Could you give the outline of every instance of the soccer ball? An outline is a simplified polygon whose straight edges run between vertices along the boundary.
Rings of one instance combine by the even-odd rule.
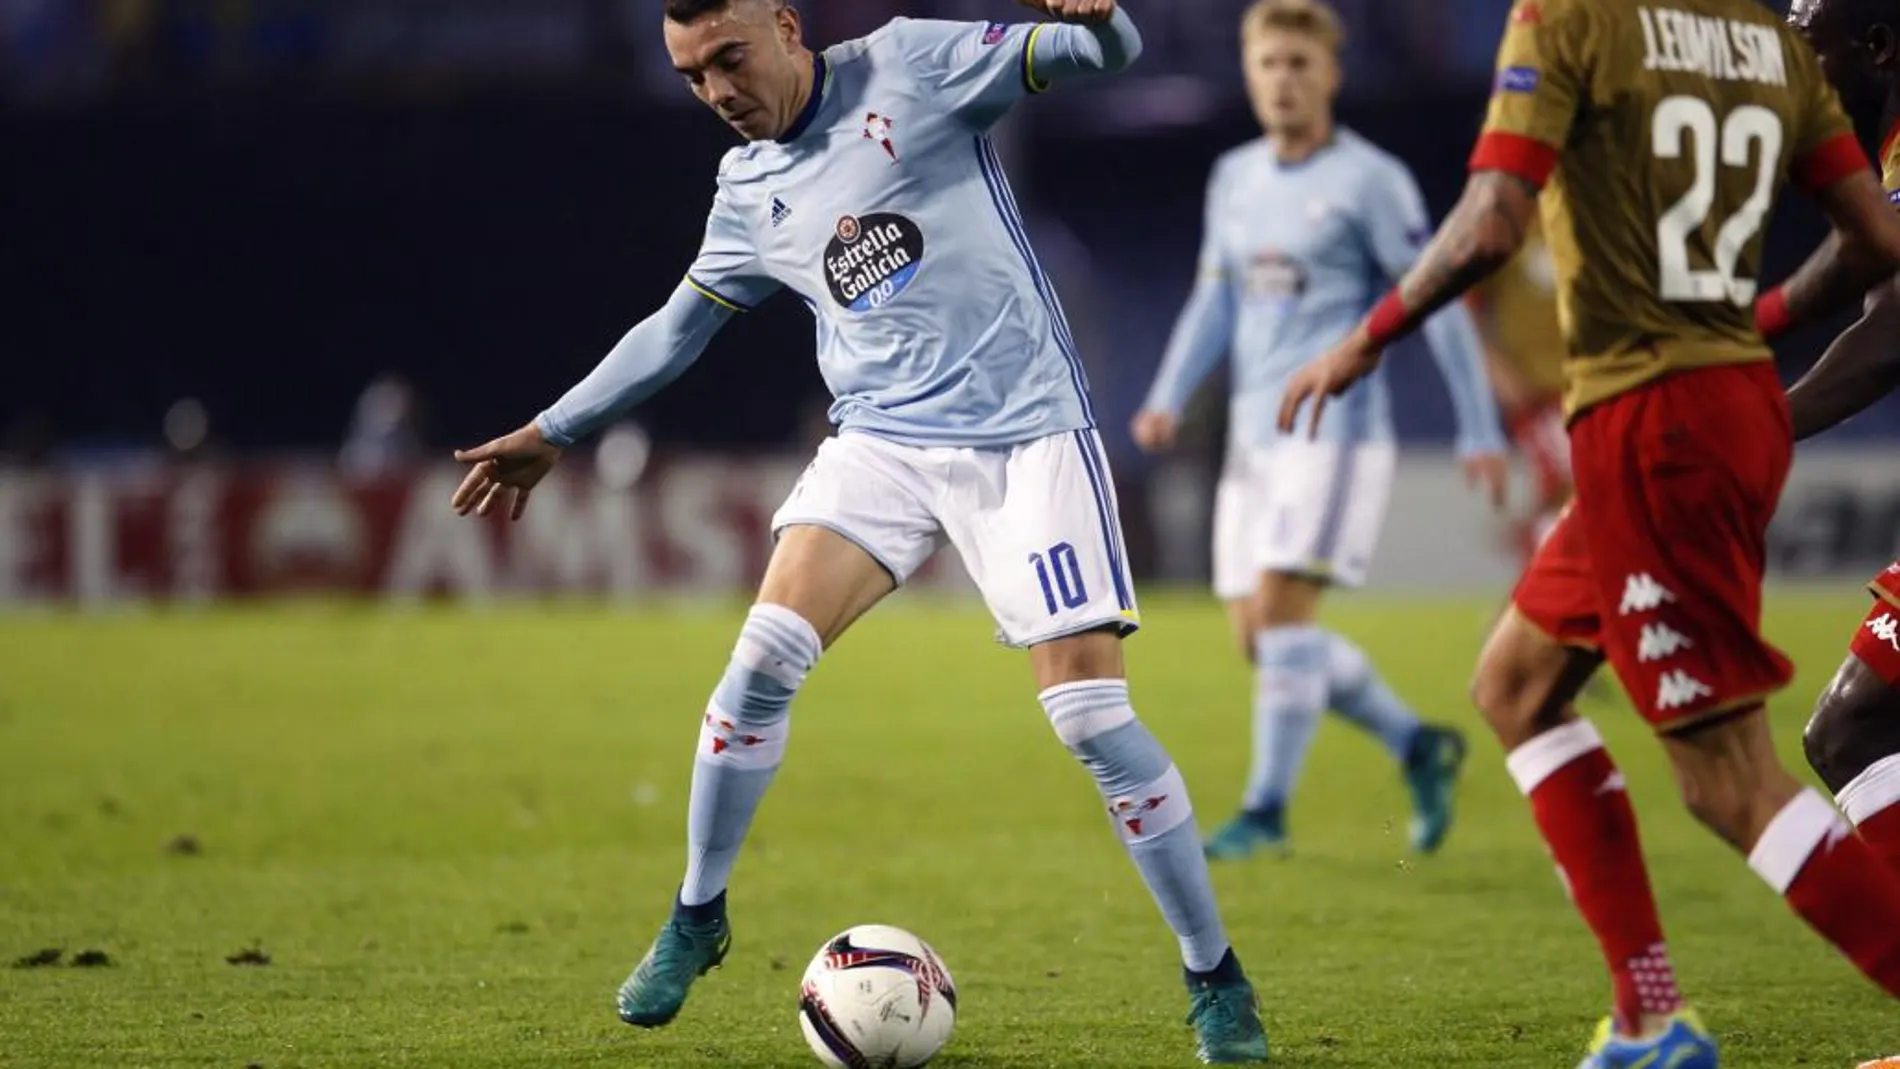
[[[915,1069],[928,1063],[948,1041],[954,1025],[957,994],[951,975],[933,949],[916,935],[896,927],[860,924],[826,941],[809,964],[800,983],[799,1024],[811,1049],[821,1061],[835,1069]]]

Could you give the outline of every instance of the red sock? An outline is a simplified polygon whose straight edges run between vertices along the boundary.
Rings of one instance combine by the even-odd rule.
[[[1874,763],[1841,789],[1837,801],[1862,838],[1891,869],[1900,874],[1900,755],[1891,755]]]
[[[1847,824],[1824,797],[1813,790],[1803,790],[1770,823],[1749,854],[1749,863],[1807,923],[1848,956],[1862,971],[1893,996],[1900,999],[1900,879]]]
[[[1511,753],[1506,761],[1514,778],[1530,800],[1535,818],[1580,913],[1598,939],[1613,978],[1616,1020],[1620,1031],[1633,1035],[1643,1014],[1668,1015],[1683,1004],[1664,945],[1662,930],[1641,849],[1637,823],[1620,775],[1591,723],[1579,719],[1542,734]]]

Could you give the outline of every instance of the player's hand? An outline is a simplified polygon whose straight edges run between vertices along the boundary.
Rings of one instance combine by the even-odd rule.
[[[1324,355],[1299,369],[1289,381],[1281,402],[1277,424],[1281,433],[1295,433],[1302,408],[1311,400],[1312,410],[1307,430],[1309,437],[1316,437],[1326,401],[1339,395],[1377,368],[1382,354],[1370,346],[1362,328]]]
[[[452,506],[457,514],[466,516],[472,511],[481,516],[488,516],[497,505],[508,507],[510,520],[517,520],[523,515],[533,488],[553,467],[562,456],[562,449],[546,441],[537,425],[532,422],[516,431],[469,450],[456,450],[455,459],[472,467],[452,497]]]
[[[1468,455],[1460,460],[1468,487],[1483,487],[1493,508],[1501,512],[1506,507],[1508,496],[1509,470],[1508,460],[1504,454],[1487,452]]]
[[[1022,5],[1042,13],[1057,21],[1086,24],[1100,24],[1109,21],[1113,16],[1116,9],[1116,0],[1018,0]]]
[[[1151,454],[1167,452],[1174,447],[1178,430],[1178,420],[1174,415],[1162,411],[1145,409],[1137,413],[1131,424],[1131,435],[1140,449]]]

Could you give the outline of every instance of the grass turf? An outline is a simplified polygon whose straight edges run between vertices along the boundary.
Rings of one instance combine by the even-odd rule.
[[[1094,792],[1043,723],[1024,658],[994,647],[980,609],[899,600],[833,649],[799,701],[789,757],[734,879],[735,952],[669,1029],[637,1032],[616,1021],[611,995],[663,917],[680,868],[687,778],[699,711],[724,662],[742,608],[618,610],[584,607],[394,612],[327,606],[0,620],[0,959],[101,949],[111,965],[0,969],[0,1064],[10,1067],[263,1066],[803,1066],[811,1062],[794,1019],[796,977],[822,939],[855,922],[913,927],[943,953],[963,993],[958,1028],[942,1067],[1181,1066],[1194,1063],[1174,945],[1107,827]],[[1361,640],[1403,695],[1474,737],[1460,823],[1440,857],[1407,855],[1402,786],[1377,745],[1336,720],[1323,729],[1291,817],[1295,857],[1220,867],[1215,877],[1234,939],[1261,992],[1280,1066],[1572,1066],[1609,993],[1592,941],[1565,901],[1525,809],[1463,695],[1491,603],[1339,599],[1329,621]],[[1658,751],[1634,716],[1616,703],[1591,707],[1629,775],[1681,979],[1737,1067],[1846,1066],[1900,1048],[1900,1014],[1679,808]],[[1183,766],[1206,827],[1229,811],[1247,762],[1247,675],[1208,600],[1150,598],[1145,632],[1128,646],[1136,705]],[[1799,765],[1799,727],[1865,604],[1851,592],[1772,597],[1771,631],[1803,668],[1773,714],[1789,761]]]

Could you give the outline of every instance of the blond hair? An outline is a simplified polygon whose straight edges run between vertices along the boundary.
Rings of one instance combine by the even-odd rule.
[[[1242,19],[1242,39],[1251,38],[1254,34],[1270,31],[1291,32],[1311,37],[1336,54],[1342,49],[1346,38],[1343,23],[1334,8],[1321,0],[1257,0],[1244,13]]]

